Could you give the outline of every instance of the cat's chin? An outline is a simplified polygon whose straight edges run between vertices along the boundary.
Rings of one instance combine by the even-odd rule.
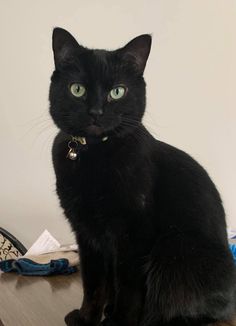
[[[102,135],[104,133],[104,129],[102,127],[95,125],[91,125],[86,128],[86,132],[87,136],[93,136],[98,137]]]

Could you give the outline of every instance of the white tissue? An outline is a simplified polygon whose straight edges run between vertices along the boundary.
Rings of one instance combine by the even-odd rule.
[[[45,230],[33,244],[29,249],[24,256],[38,255],[59,251],[76,251],[79,249],[78,248],[77,244],[61,245],[52,235],[48,230]]]

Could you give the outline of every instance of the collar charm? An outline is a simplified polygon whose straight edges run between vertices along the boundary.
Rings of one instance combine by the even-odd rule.
[[[66,157],[71,160],[76,160],[78,156],[78,151],[79,151],[78,149],[79,145],[77,141],[72,137],[72,140],[68,142],[68,146],[69,150]]]
[[[78,159],[79,151],[79,146],[82,145],[84,146],[87,145],[86,138],[84,137],[76,137],[72,136],[72,141],[71,139],[68,143],[68,146],[69,150],[66,157],[69,159],[74,161]]]
[[[72,139],[68,142],[68,146],[69,150],[66,157],[71,160],[73,160],[73,161],[78,159],[78,157],[80,149],[86,149],[88,144],[88,143],[85,137],[81,137],[77,136],[78,137],[72,136]],[[108,137],[106,136],[97,142],[103,142],[107,141]]]

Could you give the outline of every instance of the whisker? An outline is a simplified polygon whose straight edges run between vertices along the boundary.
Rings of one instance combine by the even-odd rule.
[[[22,134],[22,139],[24,139],[24,138],[29,136],[29,134],[33,131],[39,132],[44,129],[48,127],[49,128],[53,126],[52,122],[46,121],[43,121],[35,123]]]
[[[41,156],[48,155],[51,153],[52,146],[53,140],[56,134],[55,129],[53,130],[49,130],[49,132],[46,137],[42,140],[39,153]],[[44,135],[46,135],[45,133]]]

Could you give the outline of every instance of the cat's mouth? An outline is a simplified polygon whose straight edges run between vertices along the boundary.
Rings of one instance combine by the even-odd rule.
[[[88,134],[88,136],[100,136],[104,133],[104,129],[100,126],[94,124],[89,126],[86,129],[86,134]]]
[[[109,125],[106,126],[106,125],[99,122],[91,122],[85,126],[80,129],[73,132],[71,133],[73,134],[82,137],[88,137],[99,138],[109,136],[113,136],[118,134],[117,131],[115,132],[116,129],[119,128],[121,122],[119,121],[121,120],[118,120],[111,123],[109,121]]]

